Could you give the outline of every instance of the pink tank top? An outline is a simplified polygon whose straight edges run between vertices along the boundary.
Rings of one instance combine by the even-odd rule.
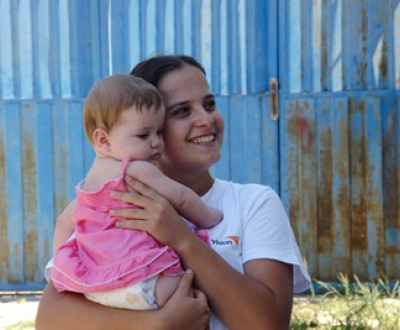
[[[51,278],[56,288],[61,291],[89,292],[106,291],[127,286],[152,277],[161,273],[165,275],[178,275],[183,273],[183,269],[180,264],[178,255],[169,247],[160,245],[154,238],[145,231],[121,229],[114,226],[117,218],[109,215],[109,209],[133,208],[132,205],[110,198],[111,190],[127,191],[124,179],[126,169],[129,159],[124,159],[121,163],[121,177],[106,182],[96,191],[82,191],[83,180],[76,186],[77,200],[76,210],[74,215],[75,229],[74,237],[61,246],[54,257],[54,265],[51,271]]]

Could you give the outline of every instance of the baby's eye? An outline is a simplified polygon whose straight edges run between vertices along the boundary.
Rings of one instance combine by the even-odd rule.
[[[163,129],[161,129],[157,131],[157,135],[163,135]]]
[[[147,139],[149,135],[150,134],[140,134],[136,136],[139,138],[142,139]]]

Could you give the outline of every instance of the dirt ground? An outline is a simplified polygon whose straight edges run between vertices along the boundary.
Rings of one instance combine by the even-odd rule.
[[[0,330],[34,330],[34,322],[40,297],[41,297],[41,292],[25,293],[6,293],[2,292],[0,295]]]

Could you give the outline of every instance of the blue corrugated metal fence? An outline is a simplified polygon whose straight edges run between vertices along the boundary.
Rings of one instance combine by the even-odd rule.
[[[52,254],[52,235],[56,217],[74,195],[74,186],[84,175],[94,155],[84,136],[81,117],[82,102],[93,82],[114,72],[127,72],[140,60],[156,53],[187,53],[199,59],[204,65],[226,123],[226,131],[222,159],[213,170],[216,176],[242,182],[262,182],[275,188],[282,197],[313,277],[334,281],[338,272],[354,273],[363,279],[384,275],[396,279],[400,274],[400,199],[399,195],[400,135],[400,5],[398,0],[313,1],[303,0],[117,0],[0,0],[0,187],[0,289],[32,289],[44,286],[43,267]],[[271,77],[279,80],[279,119],[272,120],[269,87]]]

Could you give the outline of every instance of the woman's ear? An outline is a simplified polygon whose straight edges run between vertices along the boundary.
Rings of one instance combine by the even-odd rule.
[[[93,135],[94,147],[98,150],[105,154],[111,151],[111,146],[108,133],[103,129],[99,128],[98,128],[94,131]]]

